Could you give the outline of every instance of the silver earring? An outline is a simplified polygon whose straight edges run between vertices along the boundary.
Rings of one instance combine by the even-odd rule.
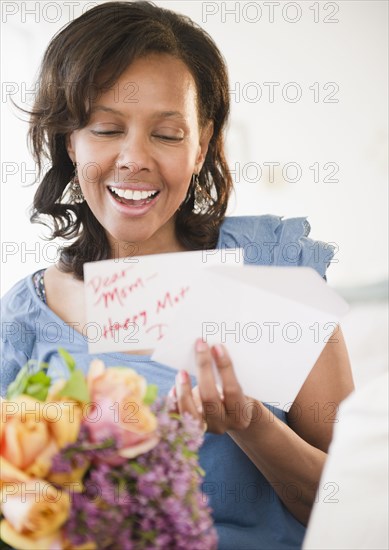
[[[69,183],[70,187],[70,201],[71,203],[80,204],[84,202],[85,198],[81,189],[79,182],[76,165],[75,164],[75,169],[74,174],[72,178]]]
[[[198,174],[192,174],[192,187],[194,187],[194,205],[193,212],[197,214],[205,211],[213,202],[213,200],[206,190],[201,186],[199,182],[199,178]]]

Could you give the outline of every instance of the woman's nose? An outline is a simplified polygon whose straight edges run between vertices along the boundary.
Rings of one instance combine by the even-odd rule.
[[[125,171],[130,178],[143,170],[151,171],[152,167],[152,158],[150,148],[150,144],[147,139],[147,137],[136,132],[132,132],[131,135],[129,134],[122,140],[120,150],[116,162],[116,166],[120,174]]]

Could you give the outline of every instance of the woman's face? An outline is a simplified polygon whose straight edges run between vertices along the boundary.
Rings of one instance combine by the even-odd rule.
[[[186,65],[180,60],[168,55],[153,54],[135,61],[130,65],[111,89],[101,94],[94,102],[89,122],[84,128],[74,131],[68,138],[68,152],[72,161],[76,163],[80,184],[86,200],[95,217],[105,229],[112,249],[112,257],[122,257],[134,252],[140,254],[182,250],[175,236],[174,225],[175,213],[185,198],[193,173],[198,173],[204,161],[212,130],[211,124],[201,131],[198,122],[196,88],[194,80]],[[130,249],[127,243],[133,243]]]

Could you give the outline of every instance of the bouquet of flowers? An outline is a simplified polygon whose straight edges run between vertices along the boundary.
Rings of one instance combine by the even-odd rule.
[[[0,527],[2,540],[13,548],[23,550],[114,550],[163,549],[209,550],[217,548],[217,540],[206,498],[201,492],[200,485],[203,473],[198,464],[198,451],[203,436],[198,421],[188,414],[180,415],[169,412],[166,400],[157,399],[157,387],[150,385],[132,369],[117,367],[106,368],[101,360],[92,360],[87,377],[77,369],[73,358],[61,348],[60,353],[70,372],[69,378],[52,383],[45,365],[31,372],[31,365],[27,364],[8,388],[7,399],[1,401],[2,426],[1,433],[1,509],[3,518]]]

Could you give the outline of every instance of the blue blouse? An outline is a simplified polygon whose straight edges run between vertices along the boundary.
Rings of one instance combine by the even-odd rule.
[[[301,547],[305,529],[288,511],[263,475],[228,435],[218,435],[207,433],[200,451],[200,463],[205,472],[202,489],[209,499],[219,537],[219,550],[269,550],[296,549]],[[87,372],[92,357],[100,357],[107,366],[121,365],[134,368],[150,382],[159,386],[159,395],[166,395],[174,384],[176,371],[168,366],[154,362],[146,355],[133,355],[122,353],[109,353],[88,355],[87,342],[82,335],[64,322],[38,297],[32,277],[28,276],[17,283],[3,297],[1,307],[2,322],[1,355],[1,394],[5,395],[7,386],[13,381],[21,367],[30,359],[47,362],[53,378],[65,370],[57,351],[59,347],[64,347],[73,355],[79,368]],[[231,217],[225,219],[220,230],[217,248],[243,248],[245,262],[258,265],[299,266],[311,266],[323,277],[333,255],[333,248],[325,243],[308,238],[310,227],[305,218],[284,219],[271,215]],[[284,411],[271,409],[282,421],[287,422]]]

